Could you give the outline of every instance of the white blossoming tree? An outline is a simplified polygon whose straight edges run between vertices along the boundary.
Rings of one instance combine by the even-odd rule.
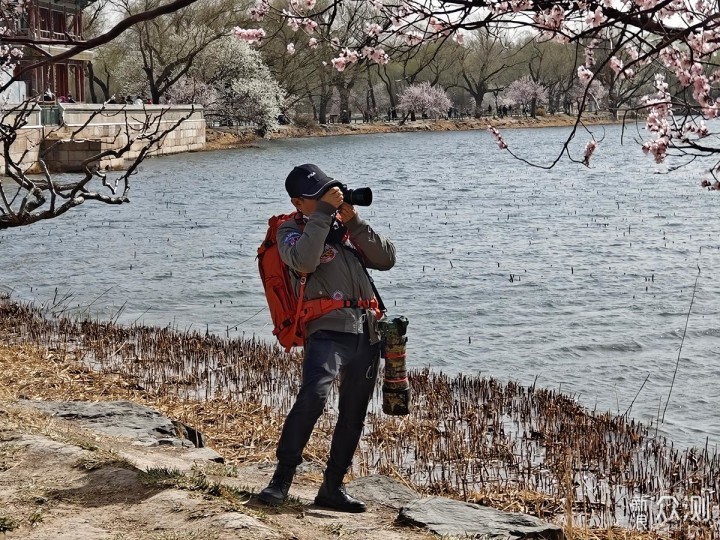
[[[173,87],[169,94],[173,103],[196,103],[204,105],[207,117],[239,123],[247,122],[255,124],[259,133],[263,135],[277,126],[277,120],[285,99],[284,91],[274,78],[258,52],[245,43],[228,36],[211,44],[198,56],[198,60],[180,84]]]
[[[547,89],[541,84],[532,80],[531,76],[526,76],[514,81],[507,87],[503,93],[503,99],[507,104],[518,105],[527,113],[531,116],[535,118],[537,105],[541,105],[547,103],[548,96]]]
[[[410,115],[411,120],[415,120],[415,115],[420,114],[426,117],[432,117],[437,118],[446,114],[452,103],[444,89],[435,86],[431,86],[429,82],[423,82],[421,83],[412,85],[406,88],[399,97],[399,109],[404,112],[406,117]]]
[[[163,96],[182,78],[190,71],[206,47],[228,35],[228,31],[236,9],[234,0],[197,0],[194,4],[180,11],[171,13],[150,22],[145,22],[135,25],[111,46],[122,48],[124,53],[120,59],[113,57],[109,68],[113,73],[116,86],[121,93],[147,96],[154,103],[160,103]],[[163,0],[113,0],[115,7],[128,16],[160,4]]]
[[[589,85],[585,85],[577,81],[572,88],[568,91],[567,96],[571,103],[575,106],[577,111],[591,110],[598,111],[602,106],[602,102],[607,96],[607,88],[597,79],[592,81]]]

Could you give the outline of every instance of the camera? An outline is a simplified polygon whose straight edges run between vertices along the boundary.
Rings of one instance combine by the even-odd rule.
[[[349,189],[346,184],[342,184],[340,188],[343,195],[344,201],[354,206],[370,206],[372,202],[373,197],[371,188],[365,187],[353,189]]]

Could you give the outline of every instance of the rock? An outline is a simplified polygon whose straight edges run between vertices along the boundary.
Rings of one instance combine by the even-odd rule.
[[[539,519],[526,514],[505,512],[488,507],[439,497],[415,499],[400,510],[399,519],[414,525],[423,527],[440,536],[481,538],[488,540],[540,539],[545,540],[564,540],[564,533],[559,526],[546,523]]]
[[[398,509],[416,499],[418,495],[415,491],[395,480],[386,476],[378,475],[373,475],[354,480],[348,484],[348,489],[352,495],[367,503],[375,503]]]
[[[178,422],[174,422],[154,409],[127,401],[90,402],[74,401],[63,402],[49,401],[23,401],[24,404],[65,420],[76,421],[84,428],[110,436],[134,439],[134,444],[142,446],[151,446],[166,445],[180,447],[204,447],[203,436],[192,428]]]
[[[248,515],[236,512],[227,512],[215,516],[212,520],[212,524],[219,527],[239,532],[243,531],[251,533],[253,538],[257,540],[266,540],[283,538],[284,536],[275,531],[259,520]]]

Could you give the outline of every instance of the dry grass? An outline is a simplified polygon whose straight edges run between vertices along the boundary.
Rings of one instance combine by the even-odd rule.
[[[368,418],[368,432],[358,457],[355,474],[381,473],[391,475],[419,490],[487,504],[505,510],[522,511],[548,519],[566,516],[565,529],[570,538],[658,538],[655,534],[612,528],[609,514],[617,502],[617,489],[632,485],[647,486],[644,493],[652,493],[653,482],[663,486],[667,476],[678,486],[695,489],[718,483],[717,458],[706,453],[683,454],[669,449],[661,439],[650,438],[645,427],[620,417],[587,412],[569,397],[553,392],[485,379],[446,376],[425,371],[411,373],[415,408],[409,417],[389,417],[378,414],[376,402]],[[0,364],[0,408],[16,399],[97,400],[126,399],[149,406],[202,431],[208,442],[228,459],[239,463],[272,461],[282,421],[296,391],[299,371],[297,359],[261,344],[145,327],[124,328],[105,323],[45,320],[32,308],[0,303]],[[576,486],[589,473],[610,482],[611,489],[592,494],[595,518],[602,513],[607,524],[593,529],[584,524],[589,494]],[[319,464],[324,463],[335,416],[328,413],[318,425],[304,457]],[[692,531],[678,527],[672,534],[676,538],[710,538],[708,531]],[[49,429],[40,418],[22,420],[35,429]]]

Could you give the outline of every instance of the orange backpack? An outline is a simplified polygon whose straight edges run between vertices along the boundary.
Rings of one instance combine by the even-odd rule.
[[[260,274],[274,327],[273,333],[288,353],[293,346],[303,346],[305,339],[305,325],[312,320],[336,309],[347,307],[358,307],[375,309],[379,319],[380,310],[377,300],[345,300],[323,299],[303,300],[305,287],[309,274],[300,273],[300,288],[297,296],[294,291],[288,266],[282,261],[277,244],[277,232],[282,223],[293,218],[302,232],[305,224],[301,212],[285,214],[271,217],[268,222],[268,230],[265,239],[258,249],[258,265]]]

